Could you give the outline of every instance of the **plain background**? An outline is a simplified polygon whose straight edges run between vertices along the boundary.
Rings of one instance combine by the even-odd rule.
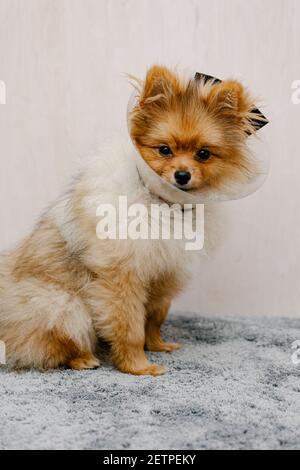
[[[223,78],[239,78],[262,99],[262,109],[272,122],[261,132],[257,150],[271,159],[271,170],[267,182],[257,193],[245,199],[221,204],[220,209],[230,218],[230,227],[225,240],[214,257],[197,264],[191,285],[174,305],[177,309],[194,310],[204,314],[273,315],[300,316],[300,205],[299,201],[300,187],[300,105],[291,104],[292,82],[300,78],[300,0],[11,0],[0,0],[0,79],[7,83],[7,104],[0,107],[0,249],[7,249],[29,232],[38,215],[63,189],[77,166],[78,159],[93,152],[97,144],[113,130],[126,133],[125,109],[131,88],[121,75],[127,72],[143,77],[147,67],[156,62],[190,68]]]

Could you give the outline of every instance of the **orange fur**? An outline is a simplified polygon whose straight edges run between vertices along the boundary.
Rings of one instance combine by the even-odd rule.
[[[178,294],[182,288],[175,273],[170,273],[166,272],[163,276],[152,282],[149,290],[149,294],[146,306],[146,335],[145,340],[146,348],[151,351],[166,352],[170,352],[181,347],[175,343],[167,343],[162,340],[160,330],[161,327],[167,317],[171,302],[174,296]]]
[[[131,134],[142,156],[155,171],[170,183],[175,184],[174,175],[176,171],[190,171],[192,178],[186,189],[197,189],[207,187],[219,189],[222,185],[237,181],[247,181],[257,170],[255,163],[248,153],[245,145],[248,132],[254,131],[251,122],[251,113],[253,109],[253,101],[241,84],[235,81],[226,81],[217,85],[211,81],[206,84],[195,80],[181,81],[179,76],[164,67],[154,66],[149,70],[138,103],[131,113]],[[209,150],[211,155],[208,161],[202,162],[196,161],[196,152],[202,148]],[[168,145],[172,151],[172,156],[162,157],[158,151],[159,145]]]

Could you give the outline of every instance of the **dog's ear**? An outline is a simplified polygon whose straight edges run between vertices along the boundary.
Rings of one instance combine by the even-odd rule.
[[[224,81],[224,82],[217,84],[212,87],[210,92],[208,96],[208,102],[209,106],[221,112],[232,114],[233,113],[242,113],[246,112],[253,107],[253,103],[251,103],[248,95],[245,89],[239,82],[235,81]]]
[[[213,85],[207,97],[208,108],[218,114],[230,123],[230,119],[243,131],[245,136],[252,134],[256,131],[258,127],[262,127],[263,124],[259,126],[258,120],[267,121],[261,114],[257,114],[257,110],[254,104],[254,101],[242,84],[233,80],[229,80]]]
[[[167,68],[162,66],[154,65],[148,70],[140,98],[140,105],[143,105],[164,100],[174,93],[180,89],[180,85],[175,73]]]

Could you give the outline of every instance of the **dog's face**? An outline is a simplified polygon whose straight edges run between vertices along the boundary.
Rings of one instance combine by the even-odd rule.
[[[179,76],[164,67],[154,66],[149,70],[145,82],[140,83],[140,99],[130,115],[131,137],[145,161],[165,180],[183,190],[189,190],[207,187],[218,189],[225,185],[246,181],[257,172],[256,166],[248,154],[246,147],[247,134],[254,132],[251,122],[253,102],[246,91],[238,82],[230,81],[215,84],[211,81],[207,83],[198,80],[182,81]]]

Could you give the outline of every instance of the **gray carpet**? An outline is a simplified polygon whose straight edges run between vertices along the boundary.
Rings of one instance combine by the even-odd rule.
[[[191,314],[181,315],[172,313],[165,327],[165,337],[183,343],[183,349],[171,354],[150,354],[150,358],[170,368],[168,374],[158,378],[129,376],[117,372],[106,362],[99,370],[79,372],[64,370],[44,373],[32,372],[19,374],[10,372],[3,366],[0,371],[0,449],[229,449],[300,449],[300,366],[293,365],[291,358],[291,344],[300,338],[300,320],[269,319],[205,318]]]

